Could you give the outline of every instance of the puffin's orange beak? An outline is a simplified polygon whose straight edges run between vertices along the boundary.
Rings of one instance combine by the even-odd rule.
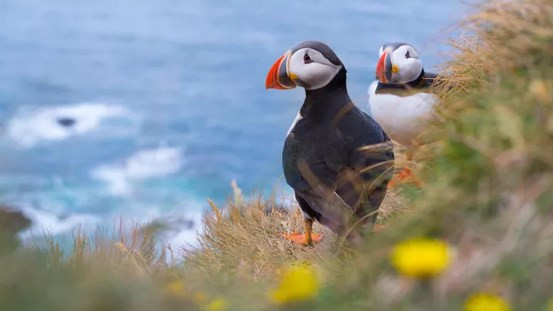
[[[269,71],[266,78],[266,89],[281,89],[279,90],[287,89],[291,89],[297,86],[290,77],[288,73],[288,69],[291,52],[287,51],[284,55],[279,58],[272,66]]]
[[[376,73],[376,77],[380,82],[385,84],[390,82],[392,78],[393,67],[392,65],[390,52],[388,51],[384,51],[379,60],[377,64]]]

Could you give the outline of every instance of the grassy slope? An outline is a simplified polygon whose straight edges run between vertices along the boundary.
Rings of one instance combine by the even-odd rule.
[[[322,244],[310,250],[292,245],[277,237],[279,232],[301,228],[301,214],[278,211],[271,200],[256,199],[247,202],[237,199],[222,210],[213,205],[213,213],[205,217],[205,231],[200,237],[200,248],[180,255],[180,251],[156,246],[147,231],[135,229],[126,239],[89,238],[84,234],[76,234],[74,252],[65,259],[55,245],[46,250],[23,249],[0,257],[0,310],[184,310],[205,309],[213,299],[224,297],[230,310],[277,310],[265,294],[275,283],[284,267],[295,261],[309,261],[319,270],[324,286],[310,307],[319,310],[458,310],[469,293],[486,290],[502,296],[517,310],[542,310],[553,293],[553,146],[553,2],[546,0],[523,0],[519,1],[494,1],[482,7],[463,27],[476,35],[454,41],[459,53],[443,70],[449,74],[436,89],[443,102],[439,109],[435,124],[424,138],[428,143],[421,151],[418,170],[426,184],[421,190],[404,188],[402,193],[391,193],[383,207],[386,229],[369,237],[363,247],[356,251],[345,249],[340,240],[322,227],[315,227],[329,237]],[[419,282],[399,277],[389,264],[390,248],[399,240],[420,235],[440,237],[448,241],[455,253],[453,264],[443,276],[432,280]],[[163,263],[164,251],[181,260],[175,266]]]

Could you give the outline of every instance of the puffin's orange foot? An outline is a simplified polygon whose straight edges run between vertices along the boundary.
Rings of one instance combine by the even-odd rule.
[[[281,236],[288,240],[301,245],[309,245],[305,234],[297,233],[291,233],[289,234],[281,233]],[[323,234],[313,233],[311,234],[313,244],[320,243],[323,239]]]
[[[415,186],[420,187],[423,185],[422,181],[414,175],[411,169],[407,167],[405,167],[400,173],[395,175],[390,181],[388,184],[389,187],[393,187],[400,183],[405,182],[410,182],[414,184]]]

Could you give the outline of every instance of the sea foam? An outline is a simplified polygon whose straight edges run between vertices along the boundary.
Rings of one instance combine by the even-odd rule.
[[[54,236],[70,236],[74,230],[81,228],[89,234],[95,234],[95,230],[99,228],[104,228],[108,230],[103,233],[110,232],[111,228],[115,234],[119,231],[118,225],[121,219],[124,220],[123,230],[131,228],[133,224],[146,225],[150,223],[157,223],[162,224],[163,230],[158,233],[159,241],[167,245],[171,245],[174,251],[186,247],[192,247],[197,246],[197,233],[202,230],[201,221],[202,213],[200,208],[194,211],[184,210],[175,210],[168,212],[162,212],[159,208],[153,207],[143,213],[147,216],[138,217],[131,215],[112,215],[100,217],[91,214],[79,213],[58,213],[34,207],[29,205],[20,207],[23,214],[32,221],[31,227],[20,234],[21,239],[26,240],[32,240],[41,239],[44,234]]]
[[[96,179],[108,183],[109,192],[113,195],[120,196],[127,196],[133,193],[133,182],[151,178],[160,177],[176,173],[182,168],[183,162],[181,148],[163,147],[158,148],[141,150],[132,155],[121,164],[116,164],[102,165],[95,168],[91,171],[91,176]]]
[[[32,147],[43,141],[58,141],[66,139],[73,136],[83,135],[92,131],[99,127],[103,121],[112,118],[136,118],[128,110],[121,106],[101,103],[82,103],[75,105],[43,108],[21,111],[12,119],[8,122],[6,130],[7,136],[19,145],[28,148]]]
[[[30,206],[22,206],[21,210],[25,216],[31,220],[32,224],[31,228],[22,233],[22,238],[35,236],[44,232],[52,235],[56,235],[68,232],[80,226],[88,226],[92,227],[100,222],[100,218],[90,214],[78,214],[74,213],[66,214],[57,214],[50,211],[43,210]]]

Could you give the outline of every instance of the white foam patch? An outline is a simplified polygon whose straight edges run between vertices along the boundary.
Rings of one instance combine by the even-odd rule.
[[[151,178],[160,177],[176,173],[182,168],[183,163],[182,156],[182,152],[180,148],[160,147],[161,148],[142,150],[137,152],[133,155],[126,159],[124,163],[119,165],[105,165],[92,169],[91,176],[96,179],[107,183],[111,194],[118,196],[127,196],[132,194],[132,186],[133,182]]]
[[[23,112],[16,115],[7,125],[7,135],[14,141],[24,147],[30,148],[43,141],[59,141],[74,136],[86,134],[94,130],[106,119],[128,117],[132,115],[124,107],[116,105],[110,105],[99,103],[83,103],[76,105],[46,108]],[[64,119],[73,123],[69,126],[65,126],[59,122]]]
[[[203,230],[202,221],[202,214],[199,212],[185,212],[180,215],[171,214],[160,219],[166,223],[167,227],[160,239],[165,243],[169,245],[174,249],[179,249],[185,247],[194,247],[198,245],[197,234]]]
[[[88,214],[76,214],[58,215],[53,213],[28,206],[24,206],[21,210],[25,216],[31,220],[32,224],[31,228],[22,233],[23,238],[29,237],[37,234],[38,233],[46,232],[53,235],[56,235],[68,232],[82,225],[94,225],[100,223],[100,218],[96,216]]]
[[[141,219],[141,223],[145,223],[151,221],[155,221],[164,225],[163,229],[159,237],[160,241],[169,246],[175,251],[177,252],[185,248],[195,247],[198,246],[198,233],[202,232],[203,228],[201,207],[199,204],[193,211],[189,210],[180,211],[176,211],[161,213],[159,209],[154,208],[150,209],[149,215],[157,214],[151,218],[149,217],[144,217]]]
[[[203,214],[203,209],[208,203],[195,197],[183,196],[177,206],[173,206],[170,210],[166,210],[166,206],[162,204],[143,204],[139,202],[130,204],[134,209],[127,209],[127,212],[120,216],[124,219],[144,224],[155,222],[160,224],[164,227],[159,236],[160,241],[169,246],[175,251],[179,251],[184,247],[194,247],[198,245],[197,234],[203,230],[202,218]]]
[[[202,214],[199,206],[193,211],[175,211],[167,213],[161,212],[159,208],[153,207],[146,209],[145,216],[135,218],[130,215],[110,216],[101,218],[91,214],[57,214],[50,211],[39,209],[29,206],[25,206],[20,209],[26,217],[30,219],[32,223],[31,227],[20,234],[21,239],[26,240],[41,237],[44,233],[56,236],[69,233],[78,228],[84,228],[88,232],[92,232],[99,225],[106,225],[110,226],[119,218],[130,220],[131,223],[144,224],[152,222],[159,222],[163,224],[164,228],[161,232],[159,238],[166,245],[170,245],[174,251],[178,251],[185,247],[194,247],[198,245],[197,235],[202,229]]]
[[[185,248],[196,247],[198,244],[197,234],[203,230],[202,215],[203,215],[201,202],[196,199],[192,199],[184,198],[185,208],[175,208],[170,211],[164,211],[161,205],[142,205],[139,203],[133,203],[133,210],[113,218],[120,217],[131,223],[137,223],[143,225],[154,223],[158,223],[162,225],[162,229],[158,234],[159,241],[168,246],[170,245],[172,250],[175,251],[174,255],[179,256],[178,252]]]

